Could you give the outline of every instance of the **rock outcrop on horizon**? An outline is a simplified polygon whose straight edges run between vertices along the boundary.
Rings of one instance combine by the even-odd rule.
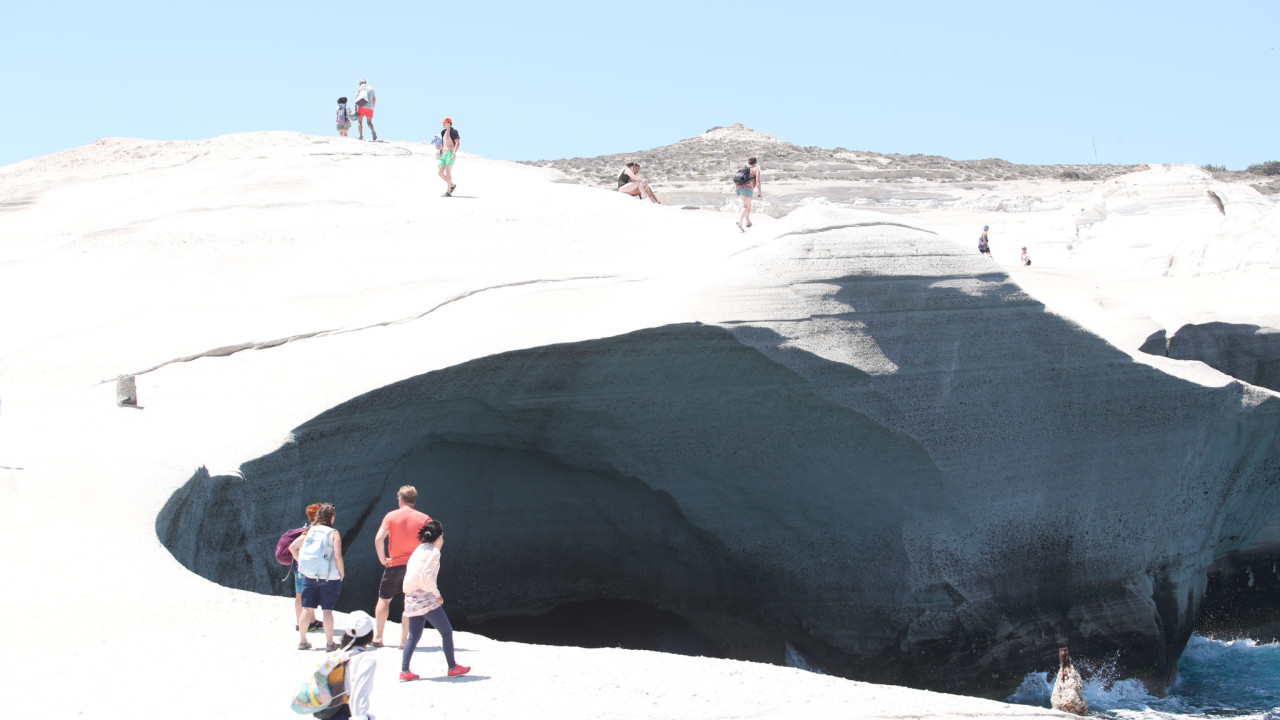
[[[284,447],[244,462],[238,475],[195,474],[158,515],[156,534],[185,566],[227,585],[269,593],[277,569],[258,547],[272,544],[286,519],[314,497],[332,498],[348,546],[371,544],[382,504],[402,484],[417,485],[424,510],[443,520],[449,545],[442,577],[452,616],[474,620],[544,613],[566,603],[603,599],[637,601],[678,615],[727,656],[781,663],[788,642],[829,672],[860,679],[1004,698],[1032,668],[1051,666],[1060,645],[1081,657],[1117,656],[1121,672],[1158,692],[1173,682],[1178,655],[1192,633],[1214,559],[1247,547],[1280,507],[1280,397],[1247,384],[1206,387],[1147,366],[1045,308],[986,260],[908,224],[877,222],[814,227],[772,239],[768,254],[738,253],[717,271],[736,282],[729,302],[709,287],[701,322],[640,327],[608,337],[503,352],[409,378],[354,398],[297,427]],[[350,564],[344,605],[369,605],[379,568]]]
[[[1071,180],[1101,180],[1132,171],[1136,166],[1098,165],[1018,165],[1001,159],[961,160],[921,154],[901,155],[797,145],[735,123],[730,126],[714,127],[702,134],[659,148],[587,158],[527,161],[531,165],[556,168],[582,183],[612,187],[623,164],[629,161],[641,162],[644,173],[651,181],[672,184],[707,181],[727,181],[748,156],[757,156],[767,161],[770,178],[782,180],[898,180],[914,178],[942,182],[976,182],[1025,178],[1057,178]]]

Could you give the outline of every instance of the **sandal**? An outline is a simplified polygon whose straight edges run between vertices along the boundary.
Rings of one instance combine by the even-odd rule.
[[[298,650],[308,650],[312,648],[312,644],[307,641],[301,641],[298,646]]]

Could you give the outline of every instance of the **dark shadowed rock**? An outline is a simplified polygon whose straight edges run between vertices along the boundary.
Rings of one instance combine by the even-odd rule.
[[[345,607],[372,605],[378,574],[371,538],[401,483],[419,487],[419,508],[444,521],[450,556],[441,573],[453,616],[476,621],[544,613],[571,603],[625,599],[678,615],[725,656],[781,662],[788,643],[828,671],[861,679],[1003,697],[1033,668],[1051,664],[1055,649],[1069,644],[1079,659],[1118,655],[1121,672],[1160,692],[1175,678],[1177,659],[1194,626],[1214,559],[1248,547],[1280,506],[1280,400],[1246,385],[1205,387],[1161,373],[1046,310],[988,264],[922,231],[885,225],[823,229],[778,238],[772,257],[741,256],[739,269],[768,268],[713,324],[679,324],[493,355],[401,381],[354,398],[297,427],[286,446],[241,465],[243,478],[195,473],[157,517],[157,535],[183,564],[226,585],[272,592],[274,542],[310,501],[335,501],[348,555]]]
[[[1152,354],[1165,355],[1175,359],[1200,361],[1226,374],[1248,383],[1280,392],[1280,329],[1262,327],[1255,325],[1214,322],[1197,325],[1184,325],[1163,345],[1163,330],[1148,339],[1140,350]]]
[[[1153,355],[1162,356],[1167,356],[1168,352],[1168,339],[1164,330],[1159,330],[1149,336],[1139,348],[1140,352]]]

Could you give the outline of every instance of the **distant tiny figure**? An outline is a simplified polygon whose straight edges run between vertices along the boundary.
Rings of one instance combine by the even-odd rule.
[[[442,523],[433,519],[423,524],[417,535],[421,543],[414,551],[409,561],[403,585],[405,596],[403,616],[409,627],[409,636],[402,653],[402,664],[399,680],[403,682],[415,680],[420,676],[410,671],[410,663],[427,621],[441,634],[442,647],[448,667],[447,676],[454,677],[469,673],[470,667],[456,664],[454,655],[453,632],[449,619],[443,607],[444,602],[437,585],[443,539]]]
[[[1021,261],[1024,266],[1030,266],[1032,263],[1026,248],[1025,246],[1021,248]]]
[[[653,203],[661,204],[652,190],[647,180],[640,175],[640,163],[628,162],[618,179],[619,186],[617,191],[639,198],[649,198]]]
[[[743,209],[736,224],[743,233],[746,228],[751,227],[750,215],[752,207],[753,197],[763,199],[759,168],[757,166],[757,158],[752,157],[748,159],[748,166],[740,170],[734,175],[735,194],[742,199]]]
[[[984,227],[978,243],[978,249],[981,254],[990,254],[989,241],[988,236],[989,226],[984,225]]]
[[[1067,648],[1059,648],[1060,669],[1057,674],[1051,696],[1051,706],[1060,711],[1083,715],[1089,711],[1084,696],[1084,684],[1081,676],[1071,662]]]
[[[401,594],[408,561],[419,542],[417,538],[418,530],[432,518],[414,508],[419,494],[413,485],[404,485],[397,492],[397,509],[387,513],[382,520],[374,539],[376,554],[384,569],[379,587],[375,613],[375,628],[373,644],[377,648],[383,645],[383,635],[391,602],[397,595]],[[403,648],[407,633],[407,626],[402,623],[399,645]]]
[[[344,96],[339,98],[335,116],[336,127],[341,137],[348,137],[348,133],[351,123],[351,114],[347,104],[348,99]]]
[[[362,78],[359,82],[355,99],[359,135],[359,139],[363,140],[363,132],[364,124],[367,120],[373,141],[377,141],[377,135],[373,123],[374,109],[376,105],[376,94],[373,88],[367,84],[366,80]]]
[[[298,620],[298,628],[300,635],[299,651],[312,648],[306,637],[307,630],[315,616],[314,609],[318,607],[323,611],[322,622],[328,651],[336,650],[337,646],[333,640],[334,618],[333,611],[340,593],[345,572],[340,533],[332,527],[336,514],[335,505],[323,502],[316,512],[312,525],[290,545],[290,551],[297,559],[298,571],[303,577],[301,600],[303,608]]]
[[[446,117],[442,119],[443,128],[440,134],[441,142],[441,150],[438,161],[439,166],[438,175],[446,183],[447,189],[443,196],[451,197],[456,187],[452,178],[452,169],[456,159],[456,154],[460,145],[460,136],[457,130],[453,128],[451,117]]]

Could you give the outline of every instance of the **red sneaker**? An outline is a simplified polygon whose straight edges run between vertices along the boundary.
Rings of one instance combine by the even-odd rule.
[[[404,682],[411,681],[419,679],[420,676],[411,672],[401,672],[399,675],[399,681]]]
[[[467,666],[456,665],[448,670],[448,677],[455,677],[463,675],[469,672],[471,668]]]

